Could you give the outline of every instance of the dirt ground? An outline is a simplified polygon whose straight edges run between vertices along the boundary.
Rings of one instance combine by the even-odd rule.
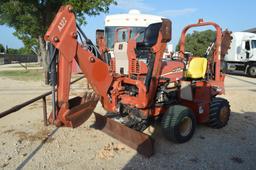
[[[199,124],[193,138],[188,142],[184,144],[176,144],[165,140],[158,127],[153,133],[155,140],[155,155],[148,159],[141,156],[131,149],[114,139],[101,132],[90,127],[94,122],[93,116],[85,123],[80,127],[75,129],[63,128],[57,128],[50,126],[44,128],[42,118],[42,102],[39,101],[15,113],[0,119],[0,169],[29,169],[33,170],[38,169],[141,169],[142,167],[146,169],[251,169],[255,169],[256,165],[256,96],[256,79],[234,75],[228,75],[226,81],[226,94],[224,97],[230,101],[232,112],[228,126],[222,129],[216,130]],[[34,97],[50,89],[46,86],[39,82],[31,82],[17,81],[5,78],[0,78],[0,111],[4,111],[12,106]],[[72,86],[72,94],[80,93],[84,91],[85,82],[82,81]],[[96,111],[102,113],[105,111],[98,104]],[[50,106],[50,98],[48,102]]]

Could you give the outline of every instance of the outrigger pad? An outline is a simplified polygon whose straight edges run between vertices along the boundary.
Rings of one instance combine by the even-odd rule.
[[[99,97],[94,93],[87,93],[83,96],[85,97],[80,97],[80,96],[73,98],[69,100],[69,111],[67,112],[65,117],[67,121],[69,121],[70,126],[74,128],[79,126],[89,119],[95,108],[99,99]]]
[[[116,139],[122,142],[132,148],[136,150],[140,154],[146,157],[149,157],[153,155],[153,151],[154,141],[149,135],[143,133],[132,129],[115,121],[111,119],[94,112],[94,113],[96,120],[94,126],[97,129],[101,130]]]

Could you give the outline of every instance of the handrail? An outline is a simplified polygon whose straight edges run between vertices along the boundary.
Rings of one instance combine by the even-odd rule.
[[[49,95],[53,92],[50,91],[45,93],[44,93],[38,96],[27,101],[17,105],[0,113],[0,118],[2,118],[21,109],[41,99],[43,99],[43,104],[44,120],[44,124],[47,125],[47,116],[46,101],[45,97]],[[82,76],[78,78],[71,82],[71,84],[73,84],[78,81],[84,78],[84,76]],[[55,90],[56,92],[56,89]]]

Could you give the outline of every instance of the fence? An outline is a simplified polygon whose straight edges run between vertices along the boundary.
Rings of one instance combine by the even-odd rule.
[[[38,57],[35,55],[20,55],[4,54],[0,54],[0,65],[6,64],[21,63],[25,63],[38,62]]]
[[[47,125],[47,108],[46,97],[52,93],[50,90],[49,92],[47,92],[32,99],[24,102],[9,109],[0,113],[0,119],[4,117],[21,109],[41,99],[42,99],[43,105],[43,113],[44,125]],[[78,78],[75,80],[70,83],[73,84],[78,81],[84,78],[84,76],[83,76],[79,78]]]

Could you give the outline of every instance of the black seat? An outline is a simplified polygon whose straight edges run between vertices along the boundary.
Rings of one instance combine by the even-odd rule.
[[[145,29],[143,42],[138,42],[137,44],[137,48],[144,48],[151,47],[155,45],[157,41],[159,32],[161,27],[162,27],[162,22],[158,23],[151,24]]]

